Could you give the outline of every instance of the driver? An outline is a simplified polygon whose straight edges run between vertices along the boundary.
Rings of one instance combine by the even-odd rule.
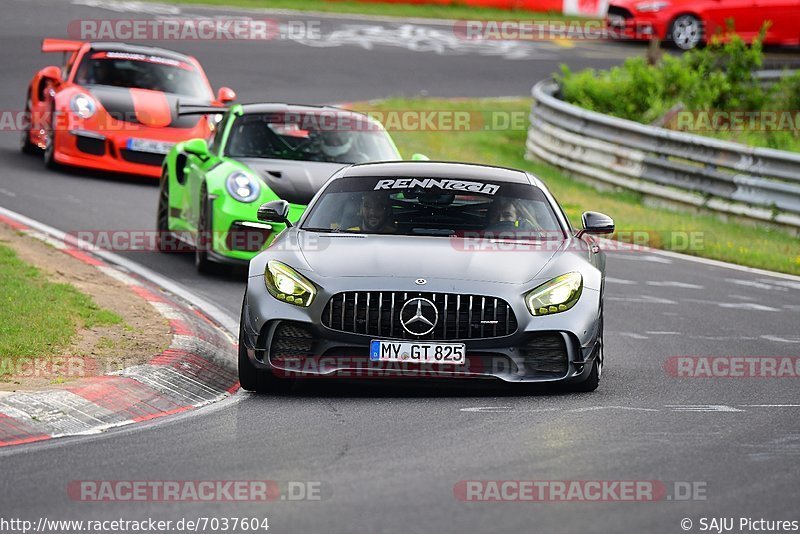
[[[529,215],[523,204],[522,208],[515,199],[501,197],[495,200],[490,208],[489,215],[489,224],[485,230],[489,232],[541,232],[543,230],[533,216]]]
[[[320,138],[320,150],[329,160],[341,163],[356,163],[361,162],[361,157],[353,148],[355,136],[347,131],[322,131]]]
[[[519,229],[518,211],[514,200],[501,198],[492,203],[490,210],[489,218],[490,222],[486,229],[488,231],[513,231]]]
[[[357,231],[362,231],[374,233],[392,233],[396,231],[396,227],[394,223],[391,219],[391,203],[388,195],[380,192],[369,192],[362,195],[361,205],[359,211],[361,222],[359,226],[350,228],[348,230]]]

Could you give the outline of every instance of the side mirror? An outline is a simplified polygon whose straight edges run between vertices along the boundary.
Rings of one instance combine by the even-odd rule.
[[[605,214],[591,211],[588,211],[583,213],[582,217],[583,229],[577,233],[580,238],[583,234],[609,234],[614,232],[615,226],[613,219]]]
[[[218,89],[217,100],[221,103],[226,103],[234,101],[236,98],[236,93],[231,89],[227,87],[222,87]]]
[[[205,158],[209,157],[209,151],[207,143],[205,139],[199,138],[195,138],[184,142],[183,146],[183,150],[187,153],[192,154],[201,158]]]
[[[62,81],[62,71],[60,67],[54,66],[47,66],[40,71],[40,76],[43,78],[57,83]]]
[[[282,223],[286,224],[287,228],[293,226],[288,219],[289,207],[289,203],[284,200],[276,200],[264,204],[260,206],[257,213],[257,217],[259,221],[267,222]]]
[[[412,162],[413,161],[428,161],[431,159],[430,158],[423,154],[419,153],[414,153],[411,157]]]

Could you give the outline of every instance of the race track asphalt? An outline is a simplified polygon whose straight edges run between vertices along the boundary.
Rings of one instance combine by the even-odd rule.
[[[0,517],[32,519],[172,519],[206,517],[268,517],[272,532],[681,532],[680,520],[715,516],[797,520],[800,401],[796,378],[684,379],[672,377],[663,366],[671,356],[800,356],[800,282],[649,253],[619,252],[609,256],[606,308],[606,368],[600,389],[594,394],[567,394],[545,389],[519,390],[468,384],[368,383],[304,383],[287,396],[260,396],[244,393],[194,412],[107,433],[0,450]],[[462,49],[442,38],[442,26],[415,25],[427,41],[423,51],[355,39],[353,26],[378,25],[398,34],[399,23],[331,18],[318,19],[325,33],[340,32],[323,47],[289,41],[167,43],[171,47],[194,54],[202,61],[214,86],[230,85],[243,101],[270,100],[317,103],[350,101],[395,95],[474,96],[526,95],[533,83],[551,74],[562,61],[573,67],[611,65],[642,47],[580,42],[571,48],[535,42],[514,50]],[[0,137],[0,205],[63,230],[153,229],[157,190],[150,181],[73,172],[48,172],[38,159],[19,154],[17,132],[1,132]],[[69,20],[144,16],[138,3],[28,1],[10,0],[3,5],[0,41],[0,110],[20,110],[28,78],[50,60],[38,51],[42,36],[66,37]],[[319,481],[325,497],[320,501],[257,503],[77,502],[66,493],[69,482],[84,480],[238,480]],[[453,496],[459,480],[647,480],[691,482],[705,488],[705,500],[645,502],[463,503]],[[178,282],[237,316],[243,289],[240,278],[197,275],[190,257],[131,251],[125,255]],[[188,7],[181,14],[222,14]]]

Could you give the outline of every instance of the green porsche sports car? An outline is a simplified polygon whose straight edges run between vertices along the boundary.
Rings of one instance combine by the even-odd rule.
[[[289,220],[293,222],[299,219],[309,201],[334,172],[346,165],[365,162],[401,160],[396,145],[381,124],[366,115],[329,106],[322,107],[265,103],[232,106],[220,119],[210,140],[194,139],[175,144],[163,162],[157,217],[159,247],[161,251],[193,250],[198,271],[209,271],[219,264],[245,265],[284,228],[284,224],[258,222],[257,209],[266,202],[281,199],[290,203]],[[181,114],[219,114],[219,109],[189,108],[181,110]],[[412,159],[428,159],[419,154]]]

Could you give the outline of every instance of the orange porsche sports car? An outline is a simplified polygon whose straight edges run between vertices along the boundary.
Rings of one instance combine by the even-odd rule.
[[[22,132],[22,151],[28,153],[43,152],[46,165],[52,167],[63,165],[159,177],[164,156],[175,143],[188,139],[208,137],[214,128],[213,118],[205,115],[178,115],[177,105],[222,105],[235,99],[235,93],[227,87],[220,88],[216,97],[200,64],[195,58],[159,48],[107,42],[85,42],[54,39],[44,39],[42,52],[63,52],[65,61],[62,67],[48,66],[39,71],[30,82],[26,103],[30,126]]]

